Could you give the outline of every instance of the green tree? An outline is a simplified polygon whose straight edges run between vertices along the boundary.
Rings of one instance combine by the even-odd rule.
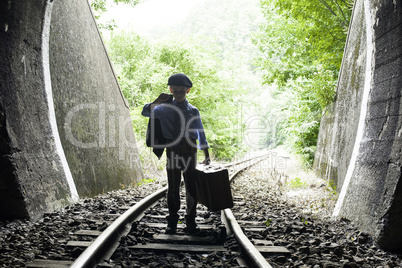
[[[286,85],[287,81],[301,76],[306,77],[311,77],[314,71],[313,59],[308,51],[313,49],[311,44],[302,38],[298,38],[297,35],[300,29],[296,19],[288,18],[281,14],[277,8],[264,2],[263,6],[265,21],[260,27],[259,31],[254,34],[253,39],[254,44],[259,48],[262,53],[260,57],[257,58],[256,63],[263,71],[264,77],[264,83],[269,84],[275,83],[280,86]]]
[[[267,143],[276,144],[283,142],[288,145],[296,152],[303,156],[306,166],[311,165],[313,161],[321,116],[326,107],[334,101],[335,95],[336,82],[342,59],[351,12],[352,1],[332,0],[262,0],[261,4],[265,20],[253,37],[253,42],[263,54],[256,59],[256,64],[263,70],[264,84],[277,84],[277,89],[272,93],[274,101],[266,116],[272,118],[274,113],[277,119],[275,136],[268,132]]]
[[[139,0],[112,0],[114,1],[108,0],[110,1],[104,0],[90,0],[91,7],[96,11],[101,13],[106,12],[107,8],[107,2],[111,2],[115,4],[124,3],[122,4],[127,4],[133,7],[142,2],[144,1]]]
[[[294,34],[297,39],[306,41],[311,46],[306,51],[314,61],[321,65],[327,70],[338,71],[342,60],[343,52],[351,15],[351,10],[354,0],[264,0],[262,5],[268,5],[270,3],[276,7],[279,13],[283,15],[285,19],[290,19],[294,21],[295,29]]]
[[[280,85],[284,85],[290,79],[294,79],[300,76],[310,78],[317,70],[315,66],[319,65],[326,70],[332,71],[336,75],[340,68],[351,12],[351,1],[299,0],[262,0],[261,5],[264,14],[265,22],[260,26],[260,30],[254,35],[253,41],[263,54],[257,61],[259,65],[266,71],[265,76],[265,83],[271,83],[276,82]]]
[[[169,92],[166,83],[171,74],[179,72],[186,73],[191,79],[194,85],[188,97],[189,102],[197,106],[200,110],[208,139],[213,153],[216,158],[226,160],[231,158],[241,149],[241,138],[236,127],[242,125],[236,113],[237,106],[233,105],[234,97],[239,93],[231,81],[225,80],[218,75],[217,61],[213,59],[211,55],[205,51],[198,49],[193,45],[185,45],[185,42],[181,42],[179,37],[174,37],[169,41],[161,43],[153,44],[131,32],[112,33],[111,39],[106,42],[117,72],[122,91],[132,107],[131,112],[134,123],[134,129],[138,137],[144,140],[148,120],[140,115],[144,104],[152,101],[162,92]]]
[[[112,3],[117,4],[121,3],[122,4],[127,4],[133,7],[140,3],[144,1],[145,0],[108,0],[89,0],[93,12],[96,19],[99,20],[100,17],[103,13],[107,11],[108,5]],[[117,27],[117,26],[114,20],[111,20],[103,24],[98,22],[98,27],[101,29],[112,30]]]

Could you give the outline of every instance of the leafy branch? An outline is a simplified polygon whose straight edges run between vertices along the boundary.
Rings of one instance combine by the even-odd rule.
[[[264,83],[277,85],[276,90],[272,93],[274,100],[268,111],[266,116],[270,118],[280,118],[275,127],[275,133],[267,133],[267,144],[285,144],[303,157],[306,167],[311,166],[313,162],[322,112],[335,100],[337,77],[342,59],[346,36],[344,29],[347,28],[351,14],[350,5],[351,0],[338,1],[334,0],[263,0],[261,4],[265,21],[253,38],[253,42],[260,50],[262,54],[256,61],[263,73]]]

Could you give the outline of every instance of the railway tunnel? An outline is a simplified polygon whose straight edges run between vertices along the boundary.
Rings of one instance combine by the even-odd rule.
[[[0,5],[0,123],[0,217],[4,219],[25,218],[38,219],[45,213],[62,207],[81,198],[89,197],[136,183],[143,178],[129,111],[129,107],[120,89],[87,0],[59,1],[44,0],[36,1],[23,1],[1,0]]]
[[[134,183],[141,179],[142,175],[127,103],[123,97],[87,1],[83,0],[62,1],[58,0],[24,1],[1,0],[0,9],[0,184],[1,218],[38,218],[44,213],[63,206],[80,198],[116,189],[122,185]],[[340,194],[334,215],[352,220],[363,230],[371,233],[382,247],[392,250],[398,250],[402,241],[402,231],[398,228],[402,221],[401,190],[401,93],[402,9],[400,1],[382,0],[356,0],[338,83],[336,102],[325,114],[322,120],[314,167],[320,175],[335,183]]]

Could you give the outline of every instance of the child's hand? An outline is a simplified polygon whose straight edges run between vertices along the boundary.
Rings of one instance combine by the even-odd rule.
[[[204,148],[203,150],[205,157],[204,161],[202,163],[206,165],[209,165],[211,161],[210,160],[208,148]]]
[[[209,156],[207,159],[206,157],[202,163],[206,165],[209,165],[210,163],[211,162]]]
[[[158,98],[153,101],[149,107],[149,110],[152,111],[155,107],[156,106],[164,102],[171,101],[173,99],[173,95],[165,93],[161,93],[158,97]]]
[[[158,104],[168,101],[172,99],[173,95],[165,93],[161,93],[158,97],[152,104],[158,105]]]

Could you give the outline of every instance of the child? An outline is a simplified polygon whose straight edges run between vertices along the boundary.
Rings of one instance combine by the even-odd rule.
[[[180,208],[180,194],[181,172],[183,172],[186,192],[186,226],[185,231],[189,234],[196,234],[199,230],[195,222],[197,201],[196,198],[195,172],[197,156],[197,148],[202,149],[205,156],[204,164],[209,164],[210,160],[208,150],[209,146],[206,138],[198,109],[187,102],[186,97],[192,86],[191,80],[185,74],[179,73],[171,76],[168,80],[168,85],[171,93],[173,94],[174,100],[170,102],[171,94],[161,93],[155,101],[144,105],[142,113],[143,116],[155,118],[159,119],[163,136],[169,142],[166,146],[167,151],[167,166],[168,188],[167,199],[169,214],[167,217],[168,225],[167,223],[166,233],[171,234],[175,234],[179,217],[177,212]],[[197,147],[196,143],[197,138],[199,143]]]

